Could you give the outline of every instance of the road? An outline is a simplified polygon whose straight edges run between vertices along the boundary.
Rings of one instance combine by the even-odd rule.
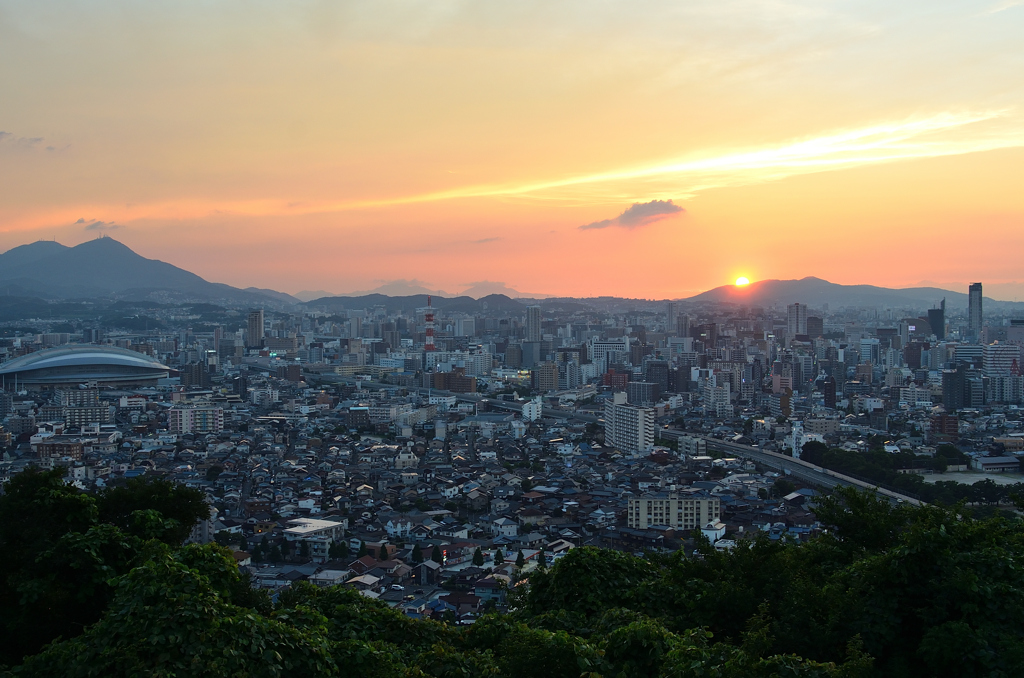
[[[832,489],[838,486],[853,487],[871,490],[891,500],[916,505],[923,504],[918,499],[889,490],[809,463],[799,459],[749,446],[725,441],[719,439],[701,436],[706,441],[708,449],[750,459],[770,468],[779,470],[806,483],[827,489]]]

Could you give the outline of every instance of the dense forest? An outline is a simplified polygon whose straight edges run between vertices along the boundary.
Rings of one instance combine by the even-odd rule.
[[[974,518],[960,508],[893,506],[868,494],[844,489],[823,500],[815,512],[829,530],[807,543],[797,544],[760,537],[724,553],[701,541],[693,558],[677,553],[639,557],[608,550],[575,548],[548,570],[536,571],[510,591],[511,613],[485,616],[469,627],[413,620],[351,590],[297,584],[274,601],[251,588],[228,552],[215,544],[180,546],[189,524],[206,509],[198,493],[157,482],[139,482],[90,496],[64,484],[59,473],[27,472],[12,479],[0,501],[0,659],[2,675],[25,676],[592,676],[740,677],[755,676],[1024,676],[1024,523],[1018,518]]]

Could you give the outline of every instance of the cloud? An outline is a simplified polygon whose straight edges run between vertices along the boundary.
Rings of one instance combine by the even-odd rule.
[[[501,237],[488,237],[480,239],[471,241],[470,240],[471,244],[483,244],[500,241],[504,238]]]
[[[635,203],[628,208],[620,215],[613,219],[607,219],[580,226],[579,230],[588,230],[601,229],[613,226],[617,226],[631,229],[650,224],[675,214],[686,211],[681,207],[675,204],[670,200],[653,200],[646,203]]]
[[[980,14],[984,15],[990,15],[1002,12],[1004,11],[1024,4],[1024,0],[1002,0]]]
[[[23,149],[30,149],[39,145],[44,139],[41,137],[27,138],[29,137],[21,137],[9,132],[4,131],[0,131],[0,145],[10,148]]]
[[[96,231],[103,232],[122,228],[122,226],[112,222],[107,222],[96,220],[87,221],[83,218],[76,221],[76,225],[84,224],[84,230],[89,231]]]

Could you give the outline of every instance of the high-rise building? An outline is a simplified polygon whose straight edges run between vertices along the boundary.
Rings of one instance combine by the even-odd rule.
[[[837,401],[836,388],[836,382],[835,378],[828,374],[821,382],[821,386],[824,398],[824,406],[831,409],[835,409]]]
[[[788,316],[788,322],[787,326],[788,332],[788,337],[792,338],[798,335],[807,335],[807,308],[805,304],[795,303],[787,306]]]
[[[639,407],[626,404],[626,393],[616,393],[605,403],[605,444],[630,454],[648,453],[654,446],[654,409]]]
[[[689,337],[689,318],[685,315],[676,315],[675,329],[676,335],[680,337]]]
[[[529,342],[540,342],[542,338],[541,325],[541,306],[528,306],[526,310],[526,333],[525,340]]]
[[[532,387],[537,390],[545,392],[550,391],[557,390],[559,373],[557,364],[549,361],[543,361],[536,366],[531,372]]]
[[[264,311],[260,309],[250,311],[248,315],[247,340],[247,347],[252,348],[261,348],[263,344],[264,334]]]
[[[971,283],[969,287],[968,312],[968,335],[971,340],[978,340],[981,335],[983,311],[982,307],[983,295],[981,282],[976,283]]]
[[[667,333],[671,333],[675,331],[677,318],[676,313],[676,303],[669,302],[666,307],[666,329]]]
[[[983,371],[988,377],[1001,376],[1009,376],[1016,365],[1020,365],[1021,355],[1021,346],[1014,344],[998,343],[983,346]]]
[[[822,317],[811,316],[807,316],[807,335],[813,338],[823,337],[824,333],[824,326]]]
[[[938,308],[928,309],[927,318],[933,334],[940,341],[945,340],[945,298],[940,303]]]

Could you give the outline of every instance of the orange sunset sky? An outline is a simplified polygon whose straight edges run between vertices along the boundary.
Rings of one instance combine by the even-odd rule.
[[[371,289],[390,279],[415,279],[454,293],[478,281],[501,281],[522,292],[583,296],[681,297],[736,280],[817,276],[837,282],[907,287],[923,283],[954,287],[981,279],[989,297],[1024,300],[1024,2],[714,0],[631,2],[266,1],[80,2],[0,0],[0,250],[44,238],[73,245],[105,233],[143,253],[231,285],[340,292]]]

